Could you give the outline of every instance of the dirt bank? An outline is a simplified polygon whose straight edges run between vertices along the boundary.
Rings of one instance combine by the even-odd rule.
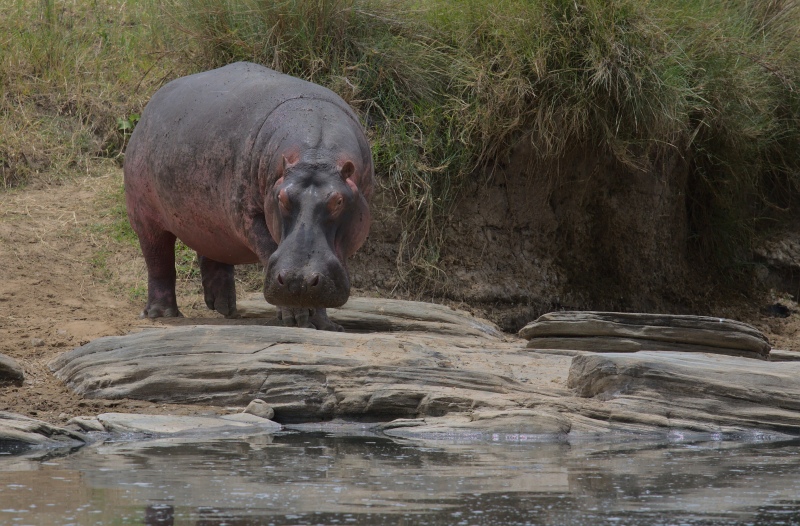
[[[0,409],[19,413],[55,423],[63,422],[72,416],[110,411],[189,414],[220,412],[221,408],[159,405],[144,402],[88,400],[69,391],[49,373],[47,364],[60,353],[102,336],[126,333],[162,323],[137,319],[143,303],[141,295],[146,279],[143,260],[137,247],[111,239],[108,227],[115,219],[109,212],[121,183],[121,170],[112,170],[106,176],[80,179],[58,185],[39,185],[0,194],[0,352],[17,360],[25,369],[26,379],[23,387],[0,387]],[[797,304],[783,301],[796,311],[787,318],[776,318],[762,314],[758,307],[769,303],[770,297],[766,292],[761,300],[754,302],[733,298],[725,305],[723,314],[754,324],[768,335],[775,348],[800,350],[800,314],[796,313]],[[393,253],[391,243],[384,241],[365,248],[364,255],[374,258],[375,263],[369,273],[363,256],[353,270],[358,273],[356,294],[391,296]],[[199,319],[220,318],[206,309],[196,280],[187,279],[178,283],[179,304],[186,317]],[[490,306],[461,304],[484,316],[493,317]],[[240,284],[240,293],[253,287],[253,280]],[[463,287],[476,286],[467,279]],[[491,257],[492,251],[486,251],[483,257]]]

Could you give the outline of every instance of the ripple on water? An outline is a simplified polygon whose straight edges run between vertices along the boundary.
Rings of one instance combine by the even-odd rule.
[[[0,524],[170,524],[202,522],[209,524],[263,523],[286,524],[470,524],[493,525],[553,524],[677,524],[758,522],[800,524],[800,442],[702,440],[698,441],[556,443],[428,442],[423,444],[372,436],[335,436],[319,433],[281,433],[267,440],[262,437],[201,443],[170,439],[145,442],[118,442],[88,447],[68,456],[38,462],[35,458],[0,456]]]

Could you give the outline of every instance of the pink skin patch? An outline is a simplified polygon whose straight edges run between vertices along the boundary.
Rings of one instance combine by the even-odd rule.
[[[274,191],[282,185],[284,181],[283,176],[276,181],[274,186],[267,193],[265,200],[265,217],[268,230],[274,241],[279,245],[281,241],[280,212],[275,210],[274,201],[271,197]]]

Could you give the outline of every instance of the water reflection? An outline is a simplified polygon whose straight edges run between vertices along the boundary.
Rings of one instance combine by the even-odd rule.
[[[146,505],[145,509],[144,522],[145,526],[174,526],[174,506],[167,504]]]
[[[290,433],[202,443],[174,439],[143,442],[118,442],[92,446],[62,457],[0,457],[0,524],[115,524],[178,525],[413,524],[500,525],[545,524],[800,524],[800,442],[588,443],[490,443],[421,445],[372,436],[336,436],[323,433]]]

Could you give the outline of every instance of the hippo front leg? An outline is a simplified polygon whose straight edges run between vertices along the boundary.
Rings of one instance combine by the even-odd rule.
[[[313,312],[309,318],[310,323],[312,323],[316,329],[337,332],[343,332],[344,328],[340,325],[332,321],[328,316],[325,308],[313,309]]]
[[[233,265],[218,262],[207,257],[198,255],[200,264],[201,276],[205,302],[209,309],[214,310],[228,318],[236,317],[236,294]]]
[[[278,307],[277,318],[283,321],[284,326],[307,328],[337,332],[343,332],[343,327],[331,320],[328,316],[325,308],[310,309],[306,308],[300,308]]]

